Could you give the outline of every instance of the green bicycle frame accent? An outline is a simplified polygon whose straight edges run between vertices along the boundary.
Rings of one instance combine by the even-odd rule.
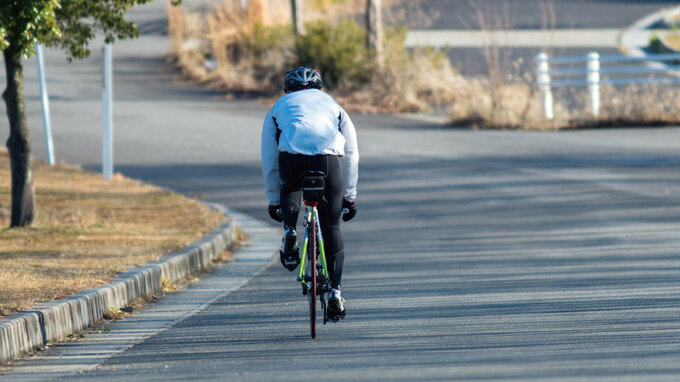
[[[305,235],[302,248],[302,253],[298,278],[298,279],[305,287],[307,284],[306,279],[305,266],[310,233],[308,228],[312,221],[313,220],[317,222],[316,227],[316,233],[319,251],[320,254],[319,259],[322,266],[322,276],[327,279],[329,278],[326,259],[323,239],[320,225],[318,222],[318,213],[317,208],[313,206],[311,207],[307,206],[306,211],[305,225],[308,227],[305,230]]]

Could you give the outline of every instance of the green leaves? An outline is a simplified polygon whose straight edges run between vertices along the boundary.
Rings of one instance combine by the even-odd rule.
[[[0,50],[4,50],[6,48],[8,44],[7,37],[7,32],[5,28],[4,27],[0,27]]]
[[[318,68],[323,76],[324,86],[330,89],[336,88],[343,82],[361,84],[370,81],[372,74],[370,67],[370,61],[365,48],[365,29],[354,21],[346,19],[339,24],[335,26],[326,21],[319,21],[306,24],[307,34],[297,37],[295,49],[298,59],[293,66],[308,66]]]
[[[139,32],[134,24],[125,20],[127,10],[133,6],[150,2],[152,0],[62,0],[62,7],[55,12],[58,24],[63,33],[61,37],[52,39],[51,46],[59,46],[67,52],[69,60],[84,58],[90,55],[88,44],[97,31],[103,32],[106,42],[111,43],[117,40],[133,38],[138,36]]]
[[[0,47],[4,50],[13,45],[13,52],[18,55],[29,55],[33,54],[35,44],[39,42],[43,43],[48,41],[54,36],[60,36],[60,32],[55,19],[55,10],[59,9],[60,3],[56,0],[4,0],[0,10]]]
[[[125,20],[127,10],[136,5],[147,3],[153,0],[3,0],[0,6],[0,49],[6,50],[11,44],[19,55],[32,55],[35,44],[39,42],[64,49],[67,53],[69,61],[75,58],[84,58],[90,55],[88,44],[95,36],[95,32],[103,32],[107,44],[117,40],[137,37],[139,33],[134,23]],[[182,0],[173,0],[173,4],[179,4]]]

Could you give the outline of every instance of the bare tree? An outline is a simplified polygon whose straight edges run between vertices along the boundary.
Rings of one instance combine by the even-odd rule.
[[[367,49],[373,52],[375,60],[381,66],[383,62],[383,36],[382,23],[381,0],[367,0],[366,5],[366,41]]]
[[[292,13],[293,29],[296,36],[301,35],[305,33],[303,21],[302,12],[301,0],[291,0]]]

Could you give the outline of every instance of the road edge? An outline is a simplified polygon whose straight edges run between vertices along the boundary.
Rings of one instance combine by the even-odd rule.
[[[194,272],[204,269],[226,249],[235,242],[239,224],[224,206],[205,203],[210,207],[223,213],[229,220],[222,223],[216,228],[182,250],[164,255],[156,261],[151,261],[120,274],[109,283],[99,287],[87,289],[64,299],[40,303],[36,305],[30,310],[10,315],[0,320],[0,365],[13,360],[51,342],[57,341],[68,335],[90,327],[103,318],[104,313],[112,308],[117,310],[126,307],[134,300],[143,296],[157,293],[162,290],[163,282],[178,282]]]

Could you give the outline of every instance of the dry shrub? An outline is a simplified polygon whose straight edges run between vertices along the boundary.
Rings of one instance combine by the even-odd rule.
[[[431,49],[407,51],[404,47],[405,29],[387,29],[385,34],[384,65],[377,65],[365,51],[363,27],[346,16],[363,15],[365,0],[305,0],[305,20],[308,24],[307,34],[294,45],[288,1],[283,8],[279,0],[251,0],[248,8],[242,8],[240,0],[226,0],[212,7],[211,12],[169,10],[170,32],[174,57],[186,75],[217,89],[272,97],[279,94],[282,75],[288,68],[299,65],[313,66],[321,69],[327,89],[349,110],[365,112],[411,112],[448,107],[453,125],[479,128],[547,130],[585,126],[611,126],[678,123],[680,118],[680,98],[675,87],[654,85],[619,87],[602,87],[602,112],[599,118],[589,117],[586,88],[570,90],[567,96],[555,91],[554,120],[544,118],[541,100],[532,75],[519,75],[532,63],[512,62],[512,51],[501,46],[490,33],[489,44],[481,49],[488,71],[484,78],[464,78],[453,70],[445,54]],[[509,2],[504,0],[499,6],[496,2],[482,2],[470,16],[482,31],[505,29],[511,24]],[[554,28],[556,14],[551,0],[540,0],[539,5],[543,28],[547,31]],[[418,5],[414,3],[408,7],[418,9]]]
[[[429,49],[416,49],[410,52],[404,48],[406,29],[399,29],[387,32],[384,53],[385,63],[373,78],[373,83],[370,90],[375,92],[375,101],[378,105],[382,103],[387,110],[404,112],[428,110],[433,105],[439,105],[452,102],[455,98],[457,90],[463,85],[463,79],[451,66],[445,52]]]
[[[344,87],[338,90],[338,98],[348,110],[370,113],[381,112],[415,112],[442,108],[444,104],[452,103],[460,92],[459,88],[465,84],[463,78],[454,71],[443,53],[428,49],[416,50],[409,52],[404,49],[402,44],[388,42],[384,54],[385,64],[381,67],[374,67],[369,81],[362,86]]]
[[[271,85],[271,78],[279,77],[282,72],[281,63],[288,61],[288,48],[292,42],[292,33],[280,26],[268,26],[271,18],[267,0],[251,0],[248,7],[244,8],[239,0],[226,0],[212,6],[210,12],[205,14],[199,11],[183,11],[184,18],[173,17],[184,20],[183,32],[184,44],[171,43],[172,46],[181,45],[182,49],[178,52],[171,52],[171,58],[186,76],[206,84],[211,88],[232,91],[260,93],[266,94],[279,88]],[[178,38],[179,33],[173,30],[174,23],[170,23],[170,40]]]
[[[249,7],[244,9],[239,0],[228,0],[214,6],[210,14],[202,15],[198,12],[184,12],[184,17],[172,16],[171,30],[178,20],[183,20],[184,43],[171,43],[184,48],[173,57],[184,74],[213,88],[250,94],[272,96],[279,94],[282,76],[288,68],[301,65],[317,67],[321,70],[327,90],[337,97],[348,110],[371,112],[402,112],[428,110],[433,106],[452,102],[456,86],[461,80],[451,67],[444,53],[429,49],[409,52],[404,47],[406,32],[403,28],[387,30],[385,38],[385,65],[376,65],[366,51],[364,27],[345,15],[357,15],[364,10],[365,0],[310,0],[306,2],[307,33],[294,43],[291,26],[282,24],[272,24],[272,11],[288,7],[274,7],[269,0],[252,0]],[[171,38],[178,38],[179,32],[170,31]],[[282,19],[289,21],[289,16]]]
[[[460,126],[479,128],[548,130],[556,128],[560,123],[568,120],[564,107],[558,104],[555,109],[555,121],[549,121],[543,115],[540,94],[529,85],[518,82],[501,84],[492,89],[487,79],[466,79],[459,88],[459,93],[450,108],[452,124]]]
[[[213,6],[213,12],[207,16],[208,33],[205,37],[211,42],[211,55],[216,64],[215,73],[224,87],[233,90],[251,90],[258,89],[259,85],[253,71],[253,52],[248,45],[258,26],[264,25],[265,12],[262,0],[251,0],[247,8],[243,8],[240,0],[228,0]]]
[[[554,120],[550,121],[545,118],[538,89],[530,83],[505,84],[493,90],[485,79],[465,80],[465,85],[458,88],[462,91],[450,108],[451,124],[478,128],[547,130],[592,127],[660,126],[680,124],[680,89],[670,84],[656,84],[601,87],[601,99],[600,116],[592,117],[589,107],[589,97],[585,87],[572,89],[561,93],[555,93]],[[492,93],[497,94],[497,102],[493,101]]]
[[[520,75],[520,72],[533,73],[535,69],[520,61],[510,62],[513,55],[512,49],[500,45],[490,32],[507,29],[513,24],[510,15],[511,3],[506,0],[500,1],[480,0],[471,19],[475,20],[481,31],[489,33],[488,44],[480,48],[487,68],[486,77],[477,79],[465,79],[462,86],[457,87],[458,92],[450,109],[451,124],[494,129],[523,129],[540,130],[581,127],[616,126],[665,125],[680,123],[680,101],[677,87],[666,85],[631,85],[622,87],[602,86],[600,115],[596,118],[591,116],[586,87],[553,89],[554,103],[554,120],[545,119],[536,80],[532,74]],[[540,0],[539,5],[543,29],[547,33],[554,28],[556,17],[553,0]]]
[[[591,117],[587,107],[588,97],[585,90],[577,91],[572,97],[580,101],[570,111],[571,117],[569,123],[561,126],[567,128],[572,127],[615,127],[638,126],[663,126],[680,124],[680,90],[674,84],[651,84],[619,86],[601,86],[601,104],[599,117]]]
[[[603,87],[602,96],[603,103],[601,109],[601,115],[603,119],[610,120],[620,118],[644,122],[648,122],[668,120],[678,121],[680,118],[680,95],[677,86],[658,84],[647,84],[643,85],[630,85],[625,87],[621,92],[611,86],[607,86]]]

